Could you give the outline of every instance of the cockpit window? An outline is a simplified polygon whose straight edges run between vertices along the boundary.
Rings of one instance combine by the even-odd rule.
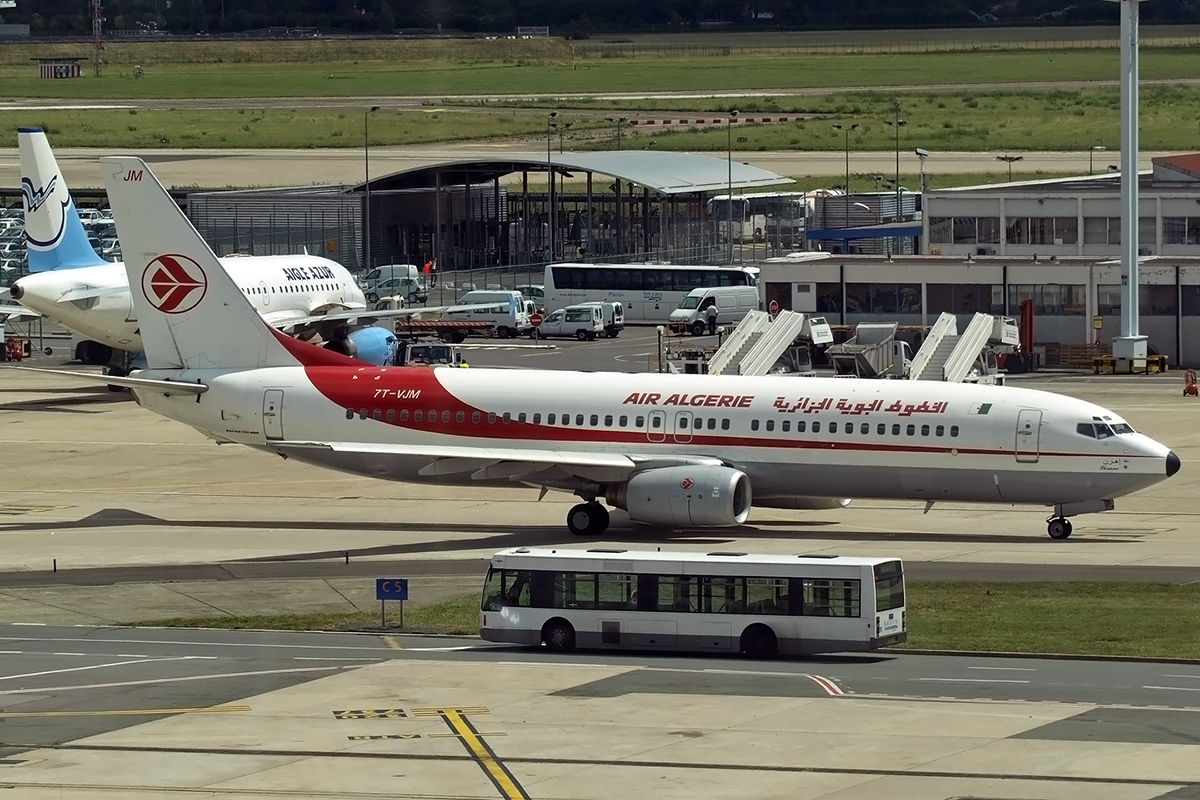
[[[1095,435],[1097,439],[1104,439],[1109,438],[1114,435],[1112,430],[1107,424],[1099,423],[1094,424],[1095,430]]]
[[[1111,427],[1115,434],[1130,434],[1135,433],[1134,429],[1129,425],[1125,423],[1114,423]]]
[[[1077,426],[1077,433],[1091,438],[1095,438],[1095,432],[1092,423],[1079,423]]]

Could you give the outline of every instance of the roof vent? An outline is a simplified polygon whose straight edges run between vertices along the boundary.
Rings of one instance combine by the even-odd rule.
[[[801,554],[796,557],[802,558],[825,559],[834,559],[840,557],[835,554]]]
[[[585,552],[592,553],[624,553],[628,550],[620,549],[602,549],[598,548],[596,549],[589,549]]]
[[[716,551],[705,554],[708,556],[715,557],[742,557],[748,554],[743,552],[721,551]]]

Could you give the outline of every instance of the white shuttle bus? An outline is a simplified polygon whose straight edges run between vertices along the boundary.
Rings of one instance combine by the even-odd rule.
[[[906,641],[903,565],[900,559],[805,555],[757,555],[734,552],[699,553],[517,548],[501,551],[492,558],[481,602],[481,637],[489,641],[513,643],[567,651],[574,647],[740,653],[756,658],[876,649]]]
[[[544,287],[547,309],[594,302],[613,301],[623,303],[625,323],[665,323],[684,298],[694,289],[740,286],[758,287],[758,272],[756,268],[727,266],[683,266],[648,264],[621,265],[607,264],[562,263],[546,265]]]

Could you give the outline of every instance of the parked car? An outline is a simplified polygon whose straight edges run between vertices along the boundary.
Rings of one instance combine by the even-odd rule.
[[[365,298],[368,302],[378,302],[380,298],[397,296],[402,298],[409,303],[425,303],[428,298],[428,291],[423,281],[417,278],[405,276],[384,280],[364,292]]]
[[[597,305],[578,305],[556,310],[544,318],[541,326],[531,336],[535,337],[572,336],[581,341],[590,341],[604,333],[603,312]]]

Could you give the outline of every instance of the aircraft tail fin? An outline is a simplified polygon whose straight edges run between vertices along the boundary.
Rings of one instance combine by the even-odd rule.
[[[297,341],[268,326],[172,198],[141,159],[130,157],[104,157],[99,160],[118,229],[134,308],[140,327],[148,366],[152,369],[246,369],[281,366],[362,365],[352,359]]]
[[[39,128],[19,128],[18,133],[29,269],[34,272],[95,266],[107,263],[93,250],[44,132]]]

